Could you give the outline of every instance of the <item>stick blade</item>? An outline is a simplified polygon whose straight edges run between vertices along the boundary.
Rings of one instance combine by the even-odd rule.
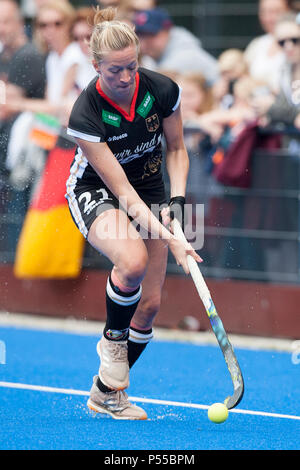
[[[224,401],[224,403],[228,409],[231,409],[235,407],[239,404],[243,397],[244,391],[244,386],[242,382],[235,390],[233,395],[232,396],[228,396]]]
[[[224,402],[228,409],[232,409],[238,405],[242,399],[244,394],[244,382],[242,372],[232,346],[227,336],[222,324],[221,320],[218,322],[219,328],[221,324],[223,330],[222,339],[219,344],[223,353],[228,370],[230,374],[234,390],[233,395],[226,398]]]

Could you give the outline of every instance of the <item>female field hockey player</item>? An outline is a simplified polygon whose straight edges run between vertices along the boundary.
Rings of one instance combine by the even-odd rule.
[[[89,408],[102,413],[107,413],[116,419],[147,419],[145,410],[130,403],[124,390],[129,386],[129,371],[152,337],[152,323],[160,307],[162,285],[165,277],[168,247],[181,267],[188,273],[187,254],[191,254],[197,261],[202,260],[188,243],[179,242],[150,209],[167,203],[161,169],[162,153],[161,142],[163,134],[166,142],[166,163],[171,185],[171,201],[163,214],[166,221],[175,213],[175,206],[183,214],[184,201],[189,162],[183,139],[180,109],[180,89],[172,80],[162,75],[138,67],[139,41],[132,27],[125,23],[115,20],[115,11],[112,7],[101,11],[98,7],[95,14],[94,28],[90,44],[96,76],[81,94],[75,104],[70,117],[68,133],[75,138],[78,146],[67,183],[67,198],[72,216],[79,229],[93,247],[107,257],[114,264],[106,286],[107,319],[102,337],[97,346],[100,362],[99,374],[94,379],[88,402]],[[142,237],[138,225],[148,236]]]

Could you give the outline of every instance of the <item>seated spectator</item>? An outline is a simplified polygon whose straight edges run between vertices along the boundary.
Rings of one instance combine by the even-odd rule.
[[[187,73],[181,75],[177,78],[177,82],[182,89],[181,100],[181,109],[183,121],[187,121],[192,119],[203,113],[211,110],[213,106],[213,98],[211,88],[207,83],[203,75],[199,73]]]
[[[37,29],[37,35],[48,54],[46,63],[47,81],[47,92],[46,96],[49,103],[55,106],[59,105],[63,96],[66,96],[72,88],[72,84],[64,80],[71,67],[75,76],[77,68],[81,61],[82,55],[79,45],[72,41],[71,29],[74,21],[75,11],[71,4],[67,1],[54,0],[50,0],[42,4],[37,13],[36,25]]]
[[[280,70],[284,60],[284,56],[281,49],[278,45],[274,35],[274,29],[277,21],[282,15],[289,11],[288,0],[259,0],[258,15],[261,26],[265,33],[265,34],[252,40],[245,50],[245,58],[249,68],[249,72],[252,77],[258,80],[266,80],[274,92],[278,91],[280,75]]]
[[[10,109],[8,105],[11,100],[24,99],[43,98],[45,89],[45,63],[44,58],[30,42],[24,32],[24,22],[18,4],[13,0],[0,0],[0,40],[2,47],[0,58],[1,87],[2,93],[0,111],[0,183],[1,199],[4,204],[6,213],[22,218],[26,212],[29,196],[27,189],[20,191],[13,187],[9,172],[6,167],[7,150],[10,132],[18,117],[17,112]],[[0,228],[3,235],[1,245],[2,251],[13,252],[18,236],[19,227],[15,224],[8,224]]]
[[[185,28],[174,25],[168,13],[164,9],[158,8],[140,11],[134,15],[134,22],[137,33],[140,39],[141,51],[142,58],[141,65],[154,70],[158,70],[162,69],[180,73],[183,71],[190,72],[199,72],[203,74],[208,82],[213,83],[216,79],[218,74],[217,69],[217,61],[201,47],[200,41],[189,31]]]
[[[92,64],[89,43],[93,29],[93,19],[95,12],[94,8],[86,7],[80,7],[76,12],[71,30],[73,39],[80,47],[82,54],[80,63],[75,63],[67,72],[64,79],[65,85],[65,89],[69,90],[68,93],[68,97],[65,101],[65,107],[64,107],[66,119],[64,124],[67,124],[67,120],[75,101],[81,92],[94,77],[96,74],[95,70]]]
[[[225,109],[219,108],[203,114],[198,117],[197,122],[200,128],[210,137],[212,144],[218,144],[221,139],[229,145],[232,141],[236,139],[246,126],[257,119],[257,112],[253,105],[253,101],[257,95],[264,93],[271,93],[265,83],[256,81],[251,76],[245,76],[238,79],[233,86],[233,92],[234,102],[230,109]]]
[[[282,71],[280,83],[280,90],[275,100],[271,104],[267,102],[265,106],[262,105],[258,107],[260,114],[266,113],[266,118],[263,123],[275,124],[279,123],[288,126],[294,126],[300,129],[300,24],[300,19],[299,14],[290,14],[282,17],[277,23],[274,34],[279,45],[282,49],[285,59]]]
[[[35,39],[43,50],[47,53],[46,66],[46,82],[47,82],[45,99],[41,100],[11,100],[10,105],[11,109],[15,109],[19,111],[30,111],[36,113],[45,113],[53,115],[65,122],[67,118],[65,115],[65,105],[69,98],[70,94],[73,96],[74,86],[78,69],[85,58],[78,43],[72,40],[72,28],[75,15],[75,10],[71,4],[66,0],[48,0],[42,4],[37,13],[36,22],[36,30]]]
[[[218,182],[230,186],[249,187],[251,179],[250,165],[252,152],[257,145],[261,147],[272,149],[278,149],[281,144],[280,136],[276,135],[260,139],[258,131],[259,122],[256,110],[253,104],[253,100],[266,94],[272,94],[266,83],[255,81],[252,77],[246,76],[236,81],[233,88],[234,96],[234,103],[230,109],[226,110],[223,109],[215,110],[200,117],[199,122],[200,126],[205,129],[211,140],[211,147],[208,151],[211,162],[211,170]]]
[[[21,113],[11,129],[8,144],[8,152],[6,164],[12,174],[20,175],[19,168],[19,162],[26,161],[26,168],[34,163],[32,145],[49,152],[55,146],[61,126],[65,124],[69,110],[69,94],[73,92],[74,84],[67,75],[71,71],[75,79],[77,67],[81,62],[83,55],[78,44],[72,41],[71,32],[75,11],[72,5],[66,0],[49,0],[44,2],[38,11],[36,19],[36,32],[35,39],[40,48],[47,54],[46,63],[46,93],[39,98],[22,96],[12,97],[6,103],[5,108],[10,112],[17,112]],[[26,170],[21,179],[24,186],[27,178],[31,178],[30,173]],[[30,71],[36,74],[36,68]],[[40,176],[34,175],[35,180]],[[21,134],[23,138],[19,139]]]
[[[79,9],[77,16],[72,5],[65,0],[47,0],[40,8],[37,15],[37,39],[48,53],[46,61],[46,94],[44,99],[29,99],[25,97],[10,99],[6,106],[11,111],[17,111],[22,113],[11,129],[8,146],[8,152],[6,164],[12,175],[18,175],[19,184],[24,185],[29,178],[37,180],[42,169],[40,164],[38,167],[39,173],[32,178],[28,169],[34,162],[32,145],[47,152],[51,150],[56,146],[59,136],[64,135],[70,112],[75,101],[82,90],[96,74],[89,61],[89,51],[86,43],[92,31],[92,26],[87,24],[86,14],[90,15],[90,23],[92,23],[93,9]],[[24,168],[25,163],[22,163],[22,172],[19,171],[18,162],[26,160],[27,167]],[[72,34],[76,36],[77,42],[72,41]],[[18,137],[22,135],[22,140]]]
[[[92,23],[95,12],[93,8],[85,7],[77,9],[72,28],[72,34],[73,40],[79,44],[83,57],[81,63],[76,66],[76,72],[73,85],[77,91],[77,95],[81,92],[94,77],[96,73],[94,68],[92,62],[89,44],[93,29],[93,23]]]
[[[5,103],[1,103],[0,112],[0,127],[1,131],[0,142],[0,173],[3,177],[7,148],[8,138],[10,130],[17,115],[17,111],[9,108],[9,103],[14,100],[40,98],[44,98],[45,88],[45,61],[43,55],[40,54],[37,49],[28,39],[24,32],[24,24],[18,4],[13,0],[0,0],[0,41],[2,45],[2,50],[0,56],[0,71],[1,79],[5,84],[6,97],[5,98]]]
[[[82,249],[82,240],[76,239],[71,218],[64,195],[66,190],[66,177],[73,159],[76,146],[74,141],[66,137],[65,128],[71,105],[77,97],[81,87],[86,86],[94,74],[87,78],[85,73],[88,62],[84,43],[92,31],[85,25],[82,16],[76,17],[74,7],[66,0],[47,0],[38,10],[36,20],[36,39],[47,53],[46,66],[46,75],[47,83],[46,98],[42,100],[28,99],[14,100],[8,104],[13,109],[24,111],[15,123],[10,134],[8,160],[10,164],[26,154],[26,164],[32,161],[32,142],[40,151],[42,148],[45,156],[44,163],[34,181],[29,208],[25,218],[17,249],[15,272],[22,277],[35,277],[44,276],[53,258],[45,261],[44,254],[52,246],[58,246],[58,252],[64,257],[64,262],[58,261],[55,270],[61,276],[62,266],[68,271],[68,265],[73,263],[71,244],[79,254]],[[31,255],[32,239],[39,255],[30,264],[26,264]],[[30,123],[24,128],[23,121],[19,121],[26,116]],[[70,244],[61,243],[63,239],[70,238]],[[51,267],[47,274],[55,275]],[[61,235],[67,233],[71,230],[67,238]],[[40,211],[46,205],[49,210]],[[17,145],[21,141],[23,148]],[[82,71],[85,77],[80,76]]]
[[[204,135],[202,132],[196,132],[194,123],[196,120],[196,127],[197,125],[197,118],[202,114],[212,110],[213,106],[213,97],[211,88],[207,83],[203,75],[199,73],[190,73],[179,75],[175,80],[182,89],[181,98],[181,110],[185,134],[185,143],[189,152],[195,151],[199,151],[199,144]]]
[[[221,53],[218,59],[218,63],[219,77],[213,86],[213,93],[216,107],[229,108],[232,106],[234,98],[233,95],[233,85],[238,79],[248,74],[248,67],[244,57],[243,51],[236,49],[229,49]]]

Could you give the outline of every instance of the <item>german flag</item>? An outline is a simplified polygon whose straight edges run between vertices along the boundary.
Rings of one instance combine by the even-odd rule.
[[[49,153],[42,178],[36,190],[26,215],[18,243],[14,267],[15,276],[19,278],[75,278],[80,274],[84,244],[84,238],[75,225],[70,214],[67,202],[65,198],[66,184],[74,154],[75,146],[63,138],[59,138],[55,146]]]
[[[61,126],[59,120],[55,117],[47,114],[37,113],[36,112],[35,117],[34,124],[31,130],[29,137],[31,141],[37,143],[35,144],[46,150],[51,150],[55,147],[57,140],[58,135],[60,131]]]

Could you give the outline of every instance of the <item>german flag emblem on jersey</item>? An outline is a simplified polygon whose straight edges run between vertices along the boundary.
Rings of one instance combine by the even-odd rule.
[[[147,118],[146,119],[146,125],[149,132],[154,132],[159,128],[160,122],[159,124],[159,119],[157,114],[155,114]]]

